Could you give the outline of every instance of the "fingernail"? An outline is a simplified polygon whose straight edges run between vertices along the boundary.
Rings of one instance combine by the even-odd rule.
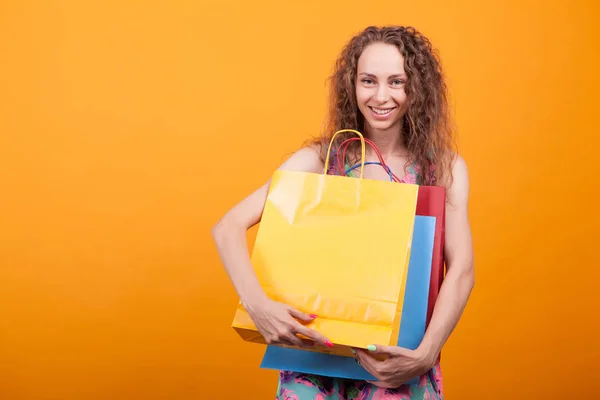
[[[350,351],[355,355],[356,355],[356,351],[355,350],[351,348]]]
[[[376,351],[376,346],[374,345],[368,345],[367,348],[367,350],[372,352]]]
[[[325,344],[326,346],[332,348],[330,347],[334,347],[333,343],[331,341],[327,340],[326,342],[325,340]]]
[[[310,314],[309,317],[313,319],[317,318],[319,317],[315,314]]]

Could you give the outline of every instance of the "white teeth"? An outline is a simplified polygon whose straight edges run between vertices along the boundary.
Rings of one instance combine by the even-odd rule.
[[[381,115],[386,115],[390,113],[393,109],[381,109],[371,108],[376,114]]]

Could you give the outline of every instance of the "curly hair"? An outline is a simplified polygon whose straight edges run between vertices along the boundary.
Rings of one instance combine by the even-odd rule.
[[[365,48],[372,43],[380,42],[396,46],[404,58],[404,67],[408,78],[405,89],[408,103],[402,123],[401,135],[409,154],[408,165],[413,164],[418,171],[432,171],[432,174],[424,173],[419,174],[419,184],[426,185],[442,182],[448,183],[452,180],[451,165],[454,154],[453,150],[454,144],[453,131],[450,121],[447,90],[439,58],[430,41],[413,27],[394,26],[378,27],[370,26],[351,39],[343,49],[335,64],[333,73],[329,79],[330,87],[329,110],[323,134],[312,143],[320,145],[322,162],[334,132],[344,129],[353,129],[364,132],[364,118],[358,107],[356,97],[356,80],[358,60]],[[356,162],[358,158],[360,142],[354,141],[349,149],[349,156]],[[340,142],[354,135],[351,133],[342,133],[338,136]]]

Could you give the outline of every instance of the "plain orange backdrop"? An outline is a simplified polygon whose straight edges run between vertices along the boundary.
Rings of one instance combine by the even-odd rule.
[[[462,320],[445,347],[442,360],[447,399],[517,399],[600,398],[595,387],[600,377],[598,335],[599,279],[597,185],[599,62],[598,3],[590,1],[391,1],[261,1],[57,1],[29,2],[14,0],[0,4],[0,398],[8,400],[185,399],[274,399],[277,372],[258,369],[264,347],[242,341],[230,327],[238,299],[219,261],[209,231],[226,210],[265,181],[283,158],[320,130],[325,110],[326,80],[338,51],[351,35],[371,24],[402,24],[418,26],[440,50],[448,78],[459,135],[459,148],[470,169],[471,187],[470,211],[476,256],[476,286]]]

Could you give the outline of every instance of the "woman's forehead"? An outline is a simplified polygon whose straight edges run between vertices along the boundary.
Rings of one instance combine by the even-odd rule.
[[[380,43],[375,43],[367,46],[359,58],[357,67],[359,75],[361,73],[371,74],[377,76],[386,75],[386,76],[404,74],[404,58],[398,49],[395,45]]]

